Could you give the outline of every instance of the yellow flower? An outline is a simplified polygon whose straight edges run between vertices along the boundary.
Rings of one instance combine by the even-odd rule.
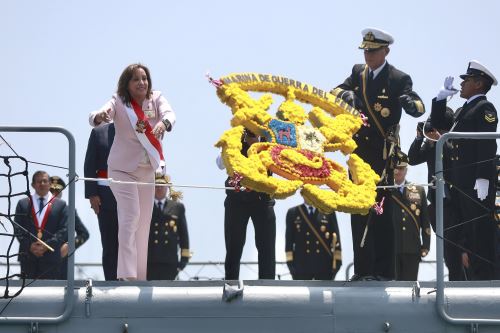
[[[222,157],[230,177],[236,173],[242,176],[241,184],[251,189],[269,194],[279,199],[292,195],[300,188],[305,201],[326,213],[337,210],[352,213],[366,214],[375,201],[377,183],[380,177],[360,157],[352,153],[356,149],[356,144],[352,137],[363,124],[358,111],[345,103],[333,93],[329,93],[305,83],[279,76],[254,73],[238,73],[221,78],[222,84],[217,90],[217,94],[222,102],[230,106],[233,116],[231,122],[232,128],[223,133],[216,146],[222,148]],[[249,148],[246,157],[241,154],[242,145],[241,140],[244,128],[266,138],[268,142],[256,143]],[[340,151],[345,155],[351,154],[347,164],[352,177],[352,182],[348,177],[345,169],[322,154],[326,151]],[[279,106],[275,118],[267,112],[274,101],[270,93],[279,94],[286,100]],[[252,98],[247,91],[268,92],[257,99]],[[302,106],[294,101],[314,105],[308,115]],[[284,178],[269,177],[268,170]],[[331,189],[321,189],[319,185],[326,185]],[[304,125],[307,119],[314,127]]]

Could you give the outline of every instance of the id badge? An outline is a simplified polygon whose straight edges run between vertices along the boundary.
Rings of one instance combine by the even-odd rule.
[[[150,119],[155,117],[155,111],[153,110],[144,110],[144,114],[146,118]]]

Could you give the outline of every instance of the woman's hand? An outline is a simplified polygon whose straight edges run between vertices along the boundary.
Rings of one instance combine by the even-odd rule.
[[[152,134],[158,139],[162,139],[164,134],[166,130],[166,128],[163,122],[160,122],[156,124],[152,131]]]
[[[109,108],[109,109],[101,111],[102,112],[97,113],[94,119],[94,123],[97,125],[98,125],[103,122],[109,123],[111,120],[109,113],[111,110],[111,108]]]

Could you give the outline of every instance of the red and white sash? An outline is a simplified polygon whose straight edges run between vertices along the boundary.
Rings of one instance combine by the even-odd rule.
[[[165,162],[163,154],[161,142],[153,135],[151,126],[143,111],[141,106],[133,100],[131,102],[132,108],[124,104],[124,106],[132,127],[137,136],[138,139],[141,143],[147,152],[149,156],[153,158],[156,168],[156,172],[163,174],[165,173]],[[138,121],[141,121],[144,127],[144,131],[142,133],[137,131],[137,127]]]
[[[48,199],[50,200],[46,206],[46,209],[43,208],[45,207],[39,207],[40,217],[42,218],[41,223],[37,216],[37,212],[35,212],[32,196],[30,196],[31,206],[31,211],[37,233],[37,236],[40,240],[41,238],[50,214],[52,206],[52,201],[53,197]],[[44,214],[43,210],[45,210]]]

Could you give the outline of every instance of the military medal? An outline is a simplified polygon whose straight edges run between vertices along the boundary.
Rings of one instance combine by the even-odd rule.
[[[326,231],[326,226],[322,225],[320,228],[321,231],[324,232]]]
[[[172,219],[169,223],[170,227],[174,227],[175,225],[175,221],[173,220]]]
[[[140,133],[144,133],[146,128],[146,122],[144,120],[138,119],[136,123],[136,127],[135,128],[136,132]]]
[[[412,209],[410,210],[415,210],[416,208],[416,206],[413,202],[410,207]]]
[[[382,116],[383,118],[384,116],[384,118],[389,116],[390,114],[390,110],[387,108],[383,108],[383,110],[382,108],[380,112]]]
[[[373,108],[374,108],[375,111],[380,112],[382,109],[382,105],[379,103],[375,103]]]
[[[41,229],[38,229],[37,237],[38,239],[42,239],[43,234]]]
[[[420,215],[420,211],[418,208],[415,212],[415,213],[418,217]]]

